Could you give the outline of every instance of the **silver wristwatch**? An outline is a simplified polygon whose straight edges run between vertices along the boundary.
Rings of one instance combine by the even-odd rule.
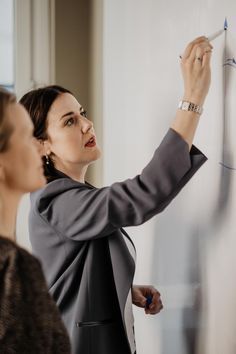
[[[180,101],[179,104],[178,108],[182,110],[195,112],[196,113],[200,115],[201,115],[203,111],[203,107],[195,104],[191,102],[185,101]]]

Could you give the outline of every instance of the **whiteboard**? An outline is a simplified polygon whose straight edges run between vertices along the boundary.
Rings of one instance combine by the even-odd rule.
[[[140,309],[135,310],[136,335],[138,354],[185,354],[189,353],[226,354],[236,352],[235,334],[236,322],[236,287],[235,283],[236,263],[235,251],[236,241],[235,229],[236,223],[236,146],[235,136],[236,128],[236,70],[234,65],[223,66],[226,59],[231,59],[231,65],[236,55],[236,2],[229,0],[224,1],[160,0],[104,0],[104,11],[103,76],[104,138],[103,151],[105,184],[131,177],[139,173],[152,156],[154,150],[159,144],[174,117],[178,101],[182,98],[183,88],[178,58],[187,43],[199,35],[209,35],[222,28],[225,16],[228,18],[229,26],[226,45],[224,34],[213,42],[214,50],[212,60],[212,83],[194,143],[206,154],[209,159],[180,194],[163,213],[142,226],[127,229],[136,244],[138,256],[135,283],[155,284],[161,292],[165,308],[160,315],[153,317],[145,316]]]

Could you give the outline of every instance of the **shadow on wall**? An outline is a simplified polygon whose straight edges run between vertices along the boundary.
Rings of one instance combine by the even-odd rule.
[[[236,173],[233,158],[234,153],[232,150],[233,143],[230,139],[230,127],[228,107],[228,99],[229,89],[231,85],[232,77],[231,73],[228,66],[223,65],[223,110],[222,114],[223,118],[222,137],[222,161],[220,162],[221,168],[219,191],[217,204],[212,216],[211,224],[213,228],[218,228],[225,216],[230,195],[232,187],[232,173]],[[222,61],[224,63],[226,58],[230,57],[230,50],[227,44],[224,51]]]
[[[177,197],[176,201],[164,211],[164,215],[157,218],[155,232],[156,236],[153,249],[152,280],[161,291],[164,305],[164,309],[160,318],[161,340],[162,354],[195,354],[195,350],[199,327],[200,315],[201,274],[200,267],[202,247],[204,248],[205,236],[198,225],[191,226],[191,222],[186,222],[186,208],[188,207],[184,201],[186,194]]]

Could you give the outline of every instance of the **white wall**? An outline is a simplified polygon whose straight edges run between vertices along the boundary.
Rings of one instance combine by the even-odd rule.
[[[234,234],[234,204],[235,172],[224,169],[218,164],[222,159],[223,147],[227,145],[232,157],[231,163],[235,165],[234,118],[235,70],[227,66],[226,70],[231,70],[231,94],[227,101],[227,120],[231,122],[231,133],[227,132],[228,138],[223,140],[223,65],[224,35],[214,41],[214,51],[212,63],[212,84],[195,142],[207,154],[209,160],[164,213],[142,226],[128,229],[136,244],[138,255],[136,278],[136,283],[154,283],[162,292],[165,309],[161,314],[153,318],[147,317],[139,310],[135,311],[138,354],[175,354],[195,353],[195,343],[199,333],[203,328],[202,346],[199,353],[232,353],[232,329],[230,316],[225,316],[225,292],[231,306],[226,306],[228,315],[236,298],[236,290],[233,281],[233,273],[235,266],[233,255],[235,247]],[[222,28],[227,15],[230,27],[228,33],[231,55],[236,55],[236,27],[235,23],[236,3],[230,0],[224,2],[216,1],[193,1],[181,0],[177,2],[166,0],[104,0],[104,61],[103,65],[104,77],[104,117],[104,179],[106,184],[132,177],[141,171],[166,132],[174,116],[178,102],[182,96],[183,91],[178,58],[188,41],[200,35],[208,35]],[[223,215],[221,210],[222,198],[225,198],[226,207]],[[200,317],[200,301],[204,307],[204,319]],[[206,292],[204,299],[200,299],[202,287]],[[227,182],[230,178],[231,186],[227,196]],[[230,281],[225,280],[228,272],[231,276]],[[225,328],[219,325],[222,317]],[[231,340],[226,350],[227,338]],[[204,306],[210,300],[210,307]],[[211,285],[210,289],[206,286],[206,282]],[[226,143],[231,138],[231,145]],[[223,290],[219,284],[225,285]],[[231,282],[230,289],[227,282]]]
[[[13,0],[0,0],[0,84],[3,85],[13,86],[14,80],[14,75],[13,54],[14,50],[13,31],[14,13],[13,8]]]

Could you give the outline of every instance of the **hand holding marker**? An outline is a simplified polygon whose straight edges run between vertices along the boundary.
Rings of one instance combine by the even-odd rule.
[[[154,292],[156,293],[150,293],[146,295],[145,296],[146,300],[145,309],[145,313],[153,315],[160,312],[163,308],[163,306],[162,301],[160,296],[161,296],[159,292]]]

